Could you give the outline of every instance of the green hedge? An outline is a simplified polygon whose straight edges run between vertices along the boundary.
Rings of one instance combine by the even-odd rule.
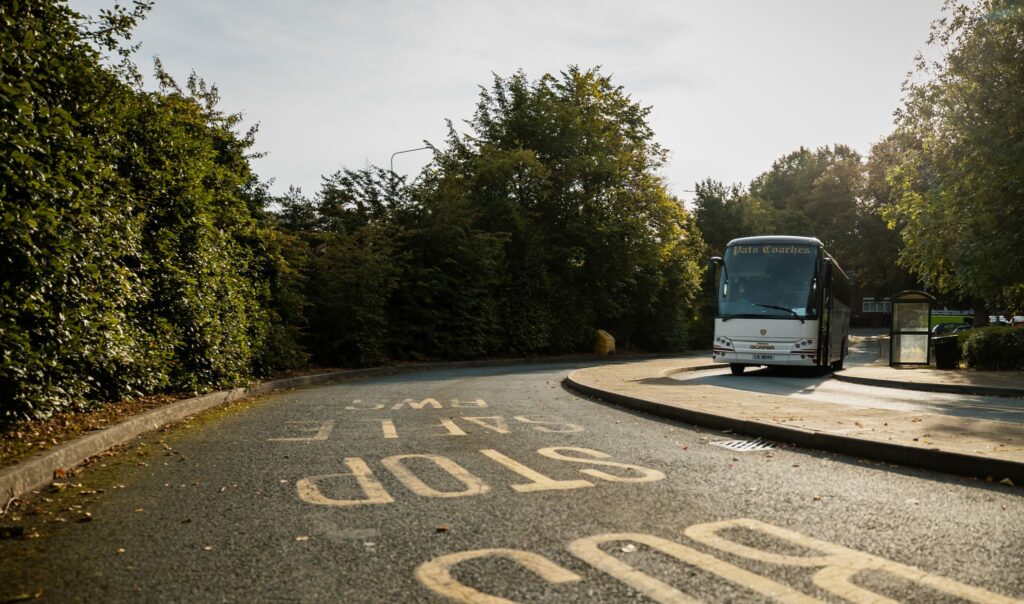
[[[98,23],[91,23],[57,0],[0,3],[0,423],[89,407],[94,402],[165,390],[196,391],[243,382],[255,375],[304,364],[306,356],[296,341],[304,324],[301,308],[291,308],[291,296],[300,286],[283,256],[286,243],[273,238],[263,210],[268,200],[249,164],[254,132],[238,132],[240,116],[217,110],[218,91],[193,75],[182,88],[157,64],[159,91],[142,91],[130,63],[106,67],[99,48],[115,54],[147,7],[137,4],[133,12],[115,8]]]
[[[1024,329],[1015,329],[1008,327],[989,327],[969,330],[960,334],[959,341],[962,357],[970,368],[986,370],[1024,370]]]

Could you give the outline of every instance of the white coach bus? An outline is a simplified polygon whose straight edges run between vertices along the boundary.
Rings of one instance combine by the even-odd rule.
[[[741,374],[747,366],[776,365],[816,367],[842,369],[848,347],[850,312],[850,288],[847,276],[817,238],[790,236],[759,236],[734,239],[728,243],[724,256],[711,259],[718,268],[713,354],[713,361],[729,364],[733,374]]]

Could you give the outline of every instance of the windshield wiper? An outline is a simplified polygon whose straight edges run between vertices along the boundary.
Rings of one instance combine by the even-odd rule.
[[[800,319],[801,323],[805,322],[803,317],[796,312],[789,308],[783,307],[776,305],[770,305],[754,303],[755,306],[773,309],[776,309],[788,312],[794,316]]]

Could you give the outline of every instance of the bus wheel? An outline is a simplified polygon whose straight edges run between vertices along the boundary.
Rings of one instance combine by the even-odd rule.
[[[744,371],[746,365],[735,363],[731,363],[730,366],[731,373],[734,375],[741,375]]]

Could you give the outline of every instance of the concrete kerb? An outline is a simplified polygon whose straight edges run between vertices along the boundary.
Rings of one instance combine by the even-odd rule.
[[[929,392],[1017,398],[1024,397],[1024,389],[993,387],[962,384],[943,384],[927,382],[918,382],[900,381],[865,377],[845,374],[843,371],[833,372],[833,377],[840,381],[870,386],[894,388]]]
[[[434,370],[533,364],[540,363],[609,360],[609,356],[599,359],[592,356],[551,358],[527,358],[438,363],[425,363],[342,371],[287,378],[260,383],[253,386],[215,392],[179,401],[142,413],[114,426],[78,438],[32,456],[20,462],[0,470],[0,510],[9,499],[19,497],[52,481],[58,469],[70,469],[111,448],[129,441],[140,435],[224,404],[280,390],[321,385],[335,380],[390,375],[400,373]],[[658,358],[662,355],[636,355],[630,359]]]
[[[804,448],[822,450],[867,459],[976,478],[1010,479],[1016,484],[1024,484],[1024,463],[877,441],[737,418],[669,405],[656,401],[603,390],[575,381],[571,372],[563,382],[568,388],[599,399],[689,424],[792,444]]]
[[[253,386],[215,392],[175,402],[132,417],[116,425],[97,432],[91,433],[32,456],[25,460],[0,470],[0,495],[6,500],[23,495],[50,482],[58,469],[71,469],[89,458],[130,440],[141,434],[187,418],[217,406],[277,390],[322,384],[337,379],[394,373],[394,368],[375,368],[367,370],[343,371],[288,378],[261,383]]]

